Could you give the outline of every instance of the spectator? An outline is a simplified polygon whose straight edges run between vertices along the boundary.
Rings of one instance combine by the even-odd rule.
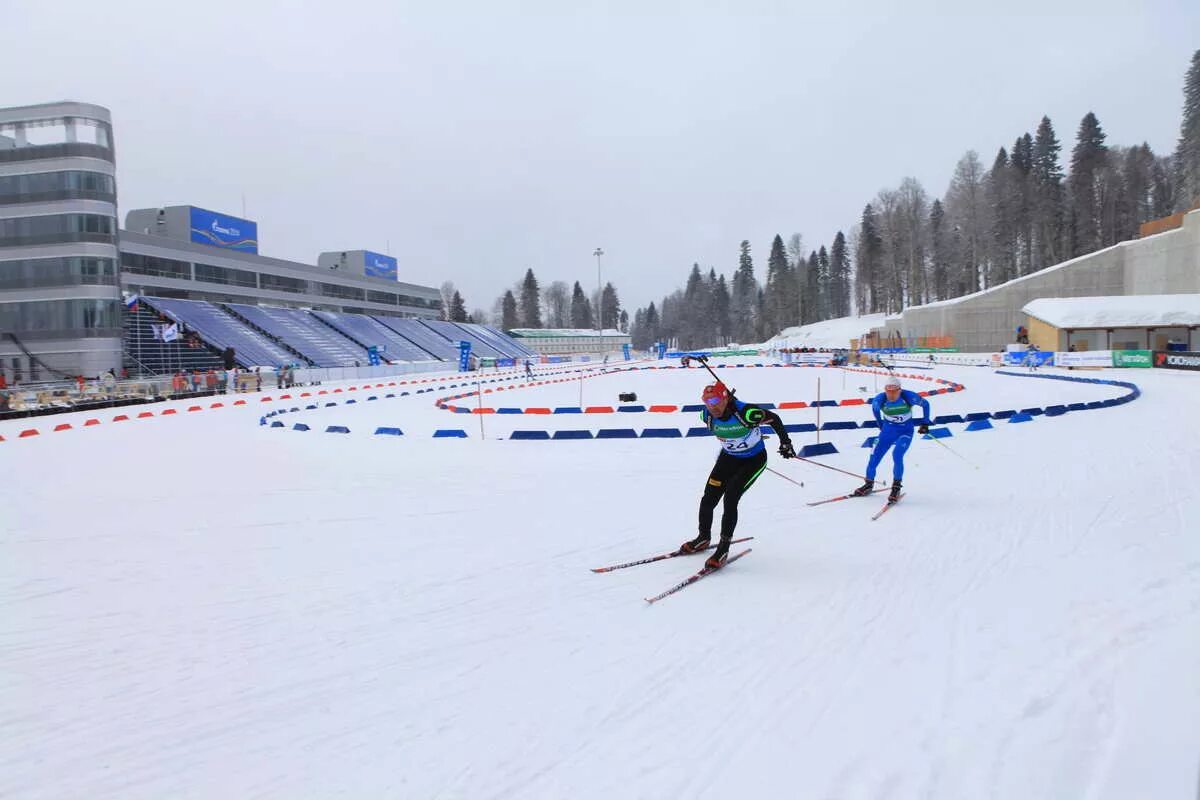
[[[102,379],[106,395],[111,399],[115,395],[115,391],[117,380],[115,370],[110,368],[103,376]]]
[[[215,393],[218,382],[217,376],[211,368],[205,377],[206,388],[211,393]]]
[[[2,369],[0,369],[0,391],[6,390],[8,385],[6,377]]]
[[[260,367],[255,367],[254,373],[255,385],[255,391],[260,393],[262,386],[262,378],[261,374]]]
[[[193,392],[198,392],[200,383],[199,371],[193,371],[190,375],[190,390]]]
[[[76,382],[79,394],[82,395],[84,391],[85,385],[85,378],[81,375],[77,375]],[[3,388],[2,384],[0,384],[0,388]]]

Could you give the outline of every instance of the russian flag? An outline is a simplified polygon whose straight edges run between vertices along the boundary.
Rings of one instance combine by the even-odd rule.
[[[128,312],[135,313],[139,310],[139,295],[135,293],[125,299],[125,307]]]

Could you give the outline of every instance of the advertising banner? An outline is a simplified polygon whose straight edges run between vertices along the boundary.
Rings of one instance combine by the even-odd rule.
[[[377,346],[370,346],[368,349],[368,362],[370,367],[379,366],[381,362],[380,355],[380,348]]]
[[[257,254],[258,250],[257,223],[195,207],[190,208],[190,230],[192,242],[238,251]]]
[[[385,278],[394,281],[398,280],[398,264],[396,258],[364,250],[364,267],[366,276],[371,277]]]
[[[1200,371],[1200,352],[1159,351],[1155,351],[1153,355],[1153,367]]]
[[[1152,359],[1152,352],[1148,350],[1116,350],[1112,352],[1112,366],[1130,368],[1130,367],[1143,368],[1149,368],[1153,366]]]
[[[622,343],[622,349],[623,359],[627,361],[631,359],[631,345],[628,343]]]
[[[1055,354],[1055,364],[1060,367],[1072,367],[1095,368],[1114,366],[1115,361],[1114,352],[1109,350],[1094,350],[1096,351],[1060,352]]]
[[[459,341],[459,371],[470,371],[470,366],[471,344],[469,341]]]
[[[1005,360],[1008,365],[1013,366],[1039,366],[1054,365],[1055,361],[1055,353],[1051,351],[1031,350],[1029,351],[1014,351],[1005,353]],[[1111,361],[1107,365],[1111,365]]]

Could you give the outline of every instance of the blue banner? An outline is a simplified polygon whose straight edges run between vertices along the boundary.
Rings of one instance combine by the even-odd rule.
[[[468,341],[459,341],[459,371],[470,371],[471,342]]]
[[[385,278],[394,281],[398,280],[398,264],[396,258],[364,250],[365,275],[369,277]]]
[[[622,344],[622,349],[623,357],[625,361],[631,360],[631,345],[627,343]]]
[[[190,241],[237,251],[257,254],[258,248],[257,223],[191,206],[190,211]]]
[[[1005,355],[1005,363],[1012,366],[1038,366],[1053,365],[1054,357],[1054,351],[1045,351],[1035,350],[1033,351],[1025,351],[1007,352]]]
[[[657,353],[657,357],[660,361],[665,358],[667,349],[667,345],[664,343],[656,343],[655,346]]]
[[[372,346],[368,348],[368,356],[369,366],[379,366],[381,362],[380,355],[380,350],[378,346]]]
[[[504,358],[499,358],[495,359],[495,365],[498,367],[516,367],[516,357],[506,357]]]

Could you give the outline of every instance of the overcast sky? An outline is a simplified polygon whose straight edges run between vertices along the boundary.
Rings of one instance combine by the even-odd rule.
[[[531,266],[543,284],[556,279],[596,284],[595,247],[605,249],[604,270],[630,311],[680,286],[693,261],[731,273],[741,239],[750,239],[761,279],[772,235],[800,232],[812,249],[852,226],[873,194],[911,174],[940,197],[960,154],[974,148],[988,165],[997,151],[1050,114],[1068,155],[1080,117],[1092,109],[1114,145],[1148,142],[1157,153],[1171,152],[1178,136],[1184,74],[1200,39],[1200,1],[978,3],[980,12],[963,12],[963,3],[890,2],[820,3],[711,2],[537,3],[324,2],[307,11],[295,2],[146,3],[0,1],[0,107],[70,99],[102,104],[113,111],[122,220],[130,208],[190,204],[241,215],[257,220],[263,254],[314,263],[319,251],[358,248],[388,251],[399,259],[401,279],[434,286],[453,279],[471,308],[487,307]]]

